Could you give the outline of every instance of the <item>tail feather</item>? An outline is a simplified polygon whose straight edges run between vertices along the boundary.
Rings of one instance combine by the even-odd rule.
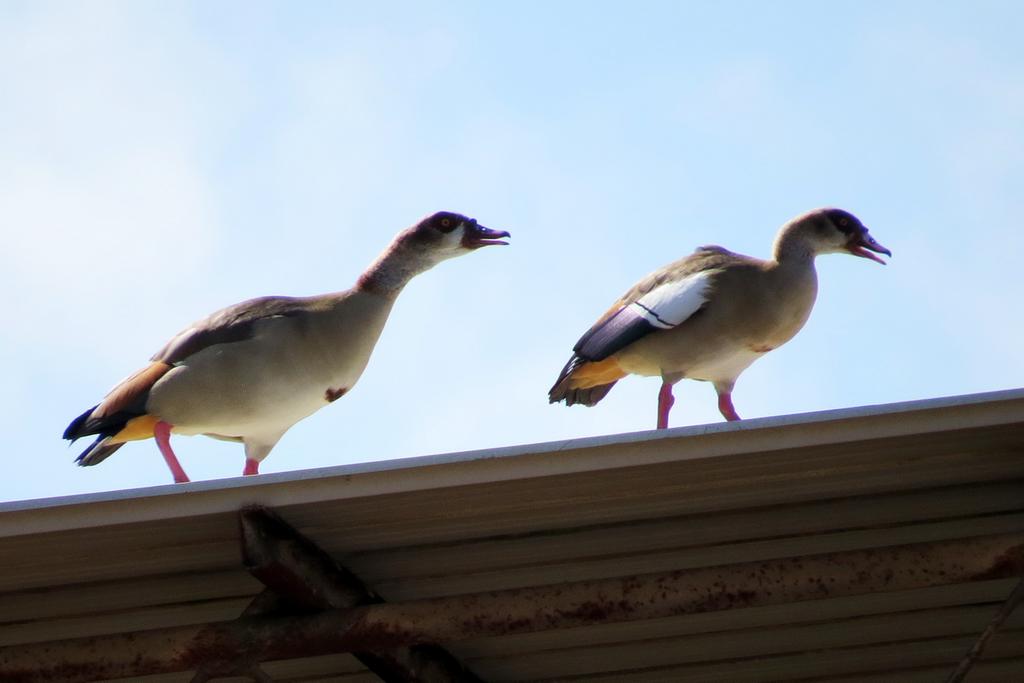
[[[560,398],[555,399],[551,399],[551,403],[564,400],[567,406],[579,404],[591,407],[595,405],[606,396],[616,383],[614,380],[613,382],[601,385],[585,388],[569,389],[564,392]]]
[[[567,381],[575,369],[585,362],[582,358],[574,354],[565,365],[560,372],[556,381],[549,391],[549,403],[555,403],[564,399],[565,393],[568,389]]]
[[[564,401],[568,407],[577,404],[593,406],[605,397],[618,380],[625,375],[611,358],[596,364],[574,354],[563,368],[555,383],[549,391],[549,403],[555,403]]]
[[[97,439],[76,460],[81,465],[95,465],[118,449],[124,441],[145,438],[152,435],[151,429],[157,420],[147,414],[146,405],[150,391],[155,383],[173,368],[172,364],[158,359],[122,381],[109,392],[102,402],[81,414],[70,423],[63,434],[63,438],[72,441],[85,436],[97,435]],[[116,437],[116,443],[111,443],[112,437]],[[151,418],[142,421],[138,418]]]
[[[108,457],[125,444],[124,442],[112,443],[107,443],[111,437],[106,435],[100,435],[92,444],[76,458],[75,462],[81,466],[90,466],[98,464]]]
[[[97,435],[96,440],[87,447],[76,459],[76,463],[82,466],[90,466],[100,463],[122,446],[124,442],[109,443],[110,439],[124,429],[129,420],[138,416],[133,414],[122,412],[99,418],[93,417],[98,406],[94,406],[75,418],[68,426],[63,434],[63,438],[69,440],[73,443],[78,439],[85,436]]]

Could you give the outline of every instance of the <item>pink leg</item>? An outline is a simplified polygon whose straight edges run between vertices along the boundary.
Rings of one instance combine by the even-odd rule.
[[[731,393],[727,392],[718,394],[718,406],[721,413],[727,421],[737,421],[741,419],[736,412],[731,400]]]
[[[658,412],[657,429],[666,429],[668,426],[668,421],[669,413],[675,401],[672,391],[672,384],[664,381],[658,395]]]
[[[160,420],[154,427],[154,436],[158,446],[169,468],[176,483],[181,483],[190,481],[180,464],[170,445],[170,435],[172,427],[169,423]]]
[[[254,475],[259,474],[259,461],[251,458],[247,458],[244,465],[243,475]]]

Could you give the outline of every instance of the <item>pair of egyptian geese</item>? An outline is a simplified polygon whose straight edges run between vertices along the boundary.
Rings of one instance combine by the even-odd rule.
[[[246,459],[243,475],[257,474],[260,463],[291,426],[350,391],[363,372],[398,295],[412,278],[441,262],[488,245],[507,244],[508,232],[489,229],[458,213],[438,212],[401,232],[349,290],[312,297],[270,296],[249,300],[213,313],[174,336],[143,368],[114,387],[101,402],[75,419],[62,436],[71,440],[92,434],[98,437],[76,460],[81,466],[98,464],[128,441],[154,437],[177,483],[189,481],[170,445],[171,432],[243,442]],[[656,427],[667,428],[674,384],[685,378],[713,382],[721,414],[728,420],[739,420],[730,395],[737,378],[755,360],[791,339],[805,324],[817,295],[816,255],[843,252],[885,263],[876,254],[892,254],[872,237],[859,219],[841,209],[823,208],[798,216],[780,228],[769,261],[742,255],[711,245],[648,275],[630,289],[581,337],[548,395],[551,403],[596,405],[625,374],[662,377]]]

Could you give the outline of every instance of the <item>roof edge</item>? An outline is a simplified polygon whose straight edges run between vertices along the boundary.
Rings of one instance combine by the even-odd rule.
[[[0,503],[0,537],[226,512],[254,503],[275,506],[516,479],[692,459],[701,459],[835,443],[1019,423],[1024,421],[1024,388],[857,407],[676,428],[662,431],[654,430],[378,461],[287,472],[104,492]],[[872,433],[866,437],[864,431],[869,425]]]

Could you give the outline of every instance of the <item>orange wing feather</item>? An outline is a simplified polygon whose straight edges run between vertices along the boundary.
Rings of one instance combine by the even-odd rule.
[[[145,398],[154,384],[165,374],[172,369],[173,365],[157,360],[124,380],[112,389],[92,413],[91,419],[100,420],[123,411],[138,411],[144,408]]]

